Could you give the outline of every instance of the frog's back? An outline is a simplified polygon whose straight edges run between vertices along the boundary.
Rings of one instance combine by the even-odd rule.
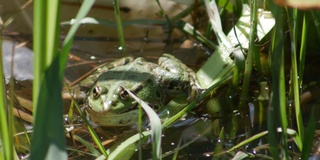
[[[164,100],[166,95],[165,89],[159,84],[157,76],[154,75],[154,70],[160,65],[146,61],[142,58],[138,58],[131,62],[125,65],[116,67],[100,75],[96,83],[98,86],[102,86],[106,88],[111,88],[114,86],[121,86],[129,90],[134,93],[140,98],[151,104],[159,106],[163,105]],[[108,94],[114,94],[118,91],[110,91],[109,89]]]

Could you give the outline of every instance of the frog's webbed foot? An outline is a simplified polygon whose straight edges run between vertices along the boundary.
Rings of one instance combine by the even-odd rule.
[[[187,89],[187,102],[190,102],[196,99],[200,93],[200,88],[198,84],[197,78],[196,77],[194,73],[194,76],[191,76],[190,74],[190,84]]]

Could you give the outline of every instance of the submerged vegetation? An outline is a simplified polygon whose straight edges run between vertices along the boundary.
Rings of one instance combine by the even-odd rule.
[[[114,21],[87,16],[95,4],[95,0],[87,0],[82,2],[77,14],[72,20],[63,22],[60,19],[61,5],[59,0],[44,1],[36,0],[32,3],[34,7],[34,22],[33,45],[34,57],[33,104],[33,129],[23,128],[28,125],[14,125],[22,121],[13,117],[17,98],[14,94],[15,82],[12,76],[9,84],[1,83],[0,92],[0,159],[20,159],[24,157],[32,159],[65,159],[69,158],[100,159],[160,159],[164,158],[179,159],[298,159],[319,158],[320,138],[319,109],[319,73],[318,69],[319,60],[320,12],[316,9],[320,4],[316,2],[301,5],[298,0],[276,4],[271,0],[234,1],[224,0],[204,0],[186,1],[179,13],[173,13],[163,5],[170,2],[157,0],[153,2],[157,8],[158,19],[136,19],[124,21],[121,10],[127,10],[119,5],[118,0],[113,0]],[[194,101],[188,102],[179,98],[171,100],[166,107],[157,113],[131,91],[124,88],[125,92],[140,103],[138,125],[121,128],[101,128],[90,123],[74,96],[70,105],[63,106],[62,91],[69,89],[64,77],[69,53],[72,48],[77,31],[87,25],[115,27],[118,35],[117,52],[123,56],[131,52],[126,35],[126,27],[137,26],[161,26],[168,36],[161,52],[168,51],[166,47],[174,45],[176,31],[184,35],[176,38],[184,43],[190,41],[200,47],[202,53],[209,53],[202,64],[196,64],[197,71],[196,76],[199,81],[199,95]],[[14,14],[9,18],[0,20],[2,34],[14,19]],[[60,28],[69,28],[62,44],[60,38]],[[148,43],[148,31],[144,32],[145,39],[142,43]],[[150,124],[145,125],[143,117],[148,117]],[[0,75],[4,75],[3,68],[0,68]]]

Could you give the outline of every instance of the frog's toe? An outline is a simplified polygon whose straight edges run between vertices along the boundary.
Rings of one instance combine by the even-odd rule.
[[[192,101],[198,96],[199,92],[198,87],[195,85],[193,85],[189,87],[188,92],[187,102],[191,102]]]

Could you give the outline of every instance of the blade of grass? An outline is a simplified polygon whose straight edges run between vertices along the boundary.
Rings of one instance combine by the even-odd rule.
[[[240,102],[239,107],[240,111],[244,116],[246,111],[247,112],[244,107],[247,106],[246,104],[248,100],[249,85],[250,85],[252,69],[253,69],[253,58],[257,51],[255,46],[255,42],[257,37],[257,10],[258,10],[257,6],[257,2],[256,0],[252,0],[251,3],[251,27],[249,41],[249,49],[248,54],[246,60],[244,73],[244,77],[242,86]]]
[[[264,132],[259,133],[249,138],[248,138],[245,140],[232,147],[232,148],[227,151],[228,152],[234,151],[236,149],[255,140],[256,140],[268,134],[268,131],[264,131]]]
[[[126,48],[125,44],[124,35],[123,29],[122,22],[120,14],[120,12],[118,0],[113,0],[114,7],[115,17],[117,29],[118,34],[119,38],[120,45],[119,50],[121,50],[123,54],[124,53],[126,52]]]
[[[77,135],[74,135],[75,138],[80,142],[90,151],[92,156],[97,157],[99,157],[101,155],[99,151],[94,148],[91,143]]]
[[[138,107],[138,133],[142,133],[143,131],[143,111],[142,107]],[[140,136],[138,144],[139,156],[139,160],[142,160],[143,159],[142,146],[143,143],[142,140],[143,139],[142,134],[139,134]]]
[[[275,27],[272,41],[271,58],[271,67],[272,81],[271,79],[272,84],[271,89],[272,87],[271,101],[269,106],[268,119],[268,129],[269,133],[270,150],[272,155],[274,159],[279,159],[278,149],[278,139],[277,141],[275,130],[277,122],[273,120],[279,120],[282,130],[287,130],[287,124],[285,94],[285,89],[284,66],[284,36],[283,27],[284,23],[283,12],[283,8],[279,7],[280,6],[275,5],[273,1],[269,0],[270,7],[273,14],[276,20],[276,23]],[[284,158],[288,158],[287,151],[287,133],[283,131],[281,135],[282,137],[282,143],[284,150]]]
[[[185,22],[181,20],[178,20],[175,25],[176,28],[182,31],[196,39],[203,44],[204,44],[210,48],[213,49],[217,49],[218,47],[218,46],[204,36],[198,31],[196,31],[194,27],[188,23]]]
[[[166,13],[166,12],[163,8],[159,0],[156,0],[157,3],[160,10],[160,13],[162,16],[163,14],[168,24],[170,30],[171,28],[172,30],[172,25],[170,20],[167,14]]]
[[[37,100],[39,92],[40,88],[41,74],[39,73],[44,73],[45,67],[45,59],[46,54],[45,51],[46,45],[45,47],[44,41],[46,38],[46,34],[42,34],[46,32],[46,25],[44,20],[46,19],[45,15],[46,11],[46,2],[48,1],[43,1],[39,0],[34,2],[34,25],[33,42],[34,46],[33,49],[35,54],[34,59],[34,70],[33,91],[33,98],[34,96],[33,104],[34,108],[33,113],[36,114]]]
[[[34,128],[34,132],[33,137],[31,143],[31,159],[43,159],[46,157],[48,158],[67,159],[67,154],[65,148],[66,146],[64,129],[62,116],[63,114],[63,105],[62,101],[61,96],[62,87],[57,75],[59,67],[59,60],[55,59],[51,65],[45,73],[43,78],[41,82],[38,102],[37,113],[35,117]]]
[[[145,131],[141,133],[136,134],[125,140],[125,142],[122,142],[121,145],[117,146],[117,148],[109,155],[108,159],[112,160],[115,159],[130,159],[130,156],[126,153],[130,152],[127,150],[131,150],[134,151],[137,147],[135,143],[139,140],[140,140],[141,135],[144,139],[145,138],[151,135],[151,131],[149,130],[150,131]]]
[[[298,22],[299,24],[298,13],[299,11],[296,9],[288,10],[289,14],[290,25],[289,25],[291,32],[290,31],[291,39],[291,46],[292,50],[291,55],[291,67],[292,65],[291,72],[291,77],[290,81],[292,86],[290,92],[289,90],[289,95],[294,101],[295,114],[297,126],[298,134],[299,132],[298,141],[302,143],[302,138],[304,134],[303,130],[302,113],[301,115],[300,105],[300,101],[299,82],[297,61],[297,47],[298,29]],[[303,144],[299,143],[298,146],[301,152],[302,148],[302,145]]]
[[[308,34],[307,29],[309,24],[307,23],[309,23],[307,19],[306,14],[305,15],[304,13],[303,18],[302,34],[301,38],[300,55],[299,60],[300,64],[299,65],[299,86],[301,86],[303,82],[304,71],[305,61],[306,52],[307,36]]]
[[[62,117],[62,102],[61,98],[62,80],[67,59],[67,55],[70,49],[72,42],[72,38],[79,26],[79,22],[72,26],[63,44],[61,54],[58,54],[59,18],[60,17],[59,13],[60,1],[41,1],[39,0],[34,2],[35,13],[34,14],[35,23],[34,42],[35,60],[34,71],[35,75],[33,95],[34,105],[39,107],[34,107],[34,113],[40,113],[35,115],[35,129],[31,147],[31,159],[44,159],[44,157],[51,158],[66,159],[67,157],[65,149],[65,138]],[[88,0],[83,3],[77,16],[76,22],[78,21],[86,15],[94,2],[93,0]]]
[[[127,89],[126,90],[134,100],[138,102],[144,110],[148,116],[149,117],[152,135],[152,140],[153,140],[152,144],[153,150],[153,159],[161,159],[160,154],[161,156],[161,138],[162,132],[161,123],[160,119],[157,114],[152,108],[148,106],[148,104],[140,99]]]
[[[9,88],[9,96],[10,98],[8,107],[7,111],[7,115],[9,130],[9,135],[12,137],[14,130],[14,117],[13,113],[14,107],[14,87],[15,81],[13,77],[14,63],[15,48],[15,44],[13,41],[12,48],[11,65],[10,77]],[[13,144],[13,138],[8,139],[12,142],[9,143]],[[10,154],[13,154],[13,150],[10,150]],[[12,147],[11,147],[12,149],[14,148]]]
[[[222,30],[221,21],[218,9],[216,4],[215,1],[204,0],[206,8],[207,13],[209,17],[210,22],[215,33],[218,38],[219,44],[219,45],[221,44],[228,48],[231,48],[232,46],[229,40]]]
[[[275,59],[276,53],[279,61],[275,63],[278,64],[279,64],[278,69],[280,68],[279,72],[278,79],[275,83],[279,83],[279,87],[277,91],[275,91],[279,93],[279,98],[278,96],[279,103],[278,107],[280,107],[280,118],[281,126],[283,130],[287,130],[288,124],[287,116],[286,95],[285,81],[284,64],[284,45],[282,45],[281,48],[281,52],[274,52],[273,59],[274,57]],[[282,144],[284,147],[284,154],[283,158],[286,159],[288,159],[288,145],[287,141],[288,139],[287,132],[282,132]],[[282,28],[281,29],[279,28],[281,30],[282,36],[284,36]],[[284,40],[282,40],[282,43],[284,43]],[[274,65],[274,67],[276,66],[278,65]],[[272,90],[274,89],[273,87]]]
[[[63,114],[61,94],[61,80],[59,76],[59,67],[58,50],[59,34],[60,2],[59,0],[45,1],[38,0],[34,2],[34,25],[35,29],[34,34],[34,53],[35,51],[34,69],[33,100],[34,108],[33,106],[34,122],[34,132],[31,144],[31,159],[41,159],[48,158],[67,159],[65,138],[62,115]]]
[[[278,144],[278,138],[276,133],[276,129],[278,124],[277,120],[279,116],[278,117],[278,113],[276,109],[276,101],[274,97],[276,97],[272,91],[270,95],[270,100],[268,110],[268,116],[267,121],[268,119],[267,125],[269,134],[268,135],[268,140],[270,144],[270,145],[269,149],[273,158],[277,160],[278,158],[279,160],[279,154],[277,146]],[[270,0],[269,0],[270,6],[271,4],[270,8],[273,15],[278,15],[280,11],[279,10],[278,6],[277,6]],[[272,50],[275,50],[276,46],[276,40],[275,42],[277,29],[274,29],[273,31],[271,49],[270,53],[275,52]],[[272,88],[276,88],[275,89],[278,87],[277,82],[276,84],[277,79],[275,79],[272,84]],[[272,61],[273,59],[271,61],[271,67],[274,66],[273,63],[277,63]],[[279,70],[277,69],[273,71],[273,75],[274,73]],[[270,69],[274,69],[276,68],[274,67]],[[277,25],[279,23],[276,23],[276,27]]]
[[[4,78],[3,66],[2,59],[3,55],[2,50],[3,52],[2,45],[2,29],[0,26],[0,76],[1,80],[0,89],[0,135],[1,137],[0,142],[1,140],[0,145],[2,142],[2,146],[0,150],[0,158],[8,160],[13,159],[13,145],[12,134],[10,134],[7,118],[7,107],[6,92]]]

